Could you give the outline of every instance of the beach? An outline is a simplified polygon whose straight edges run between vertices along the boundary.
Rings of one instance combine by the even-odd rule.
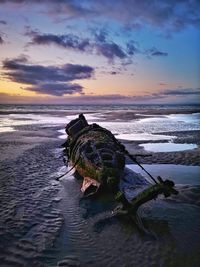
[[[148,157],[144,157],[140,156],[138,158],[141,163],[148,164],[158,163],[163,164],[173,164],[190,165],[199,166],[200,164],[200,149],[198,146],[196,149],[190,150],[181,151],[167,152],[150,152],[148,153],[142,148],[138,145],[142,142],[135,142],[123,140],[122,142],[126,147],[129,152],[134,155],[135,154],[149,155]],[[200,132],[198,131],[190,131],[186,133],[184,132],[172,132],[174,133],[172,134],[177,136],[177,139],[175,141],[176,144],[195,144],[200,145]],[[167,133],[170,135],[173,133]],[[156,141],[153,142],[156,144]]]
[[[12,105],[0,108],[1,123],[0,144],[0,203],[0,259],[3,266],[31,266],[35,267],[70,266],[199,266],[200,258],[199,254],[200,222],[199,214],[200,208],[200,181],[199,177],[200,163],[200,129],[198,121],[200,111],[199,107],[142,107],[118,107],[114,109],[109,107],[88,108],[78,107],[57,108],[53,107],[13,107]],[[92,201],[83,199],[80,191],[80,181],[74,179],[73,172],[58,182],[55,178],[66,172],[67,168],[64,163],[61,146],[65,139],[64,128],[67,123],[81,112],[85,113],[90,123],[97,123],[113,132],[118,139],[123,143],[130,154],[136,156],[137,160],[145,166],[151,168],[155,175],[168,175],[173,174],[179,192],[179,196],[167,199],[161,198],[145,205],[140,212],[145,224],[150,231],[152,235],[143,235],[128,221],[110,217],[113,207],[113,203],[106,203],[99,200]],[[135,164],[127,158],[127,167],[133,168]],[[163,151],[155,152],[161,146]],[[150,150],[145,149],[145,145],[149,145]]]

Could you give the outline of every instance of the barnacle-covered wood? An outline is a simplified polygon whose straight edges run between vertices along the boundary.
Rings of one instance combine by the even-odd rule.
[[[81,176],[86,177],[90,177],[96,180],[101,184],[112,186],[117,185],[119,182],[120,177],[123,172],[125,164],[125,157],[111,132],[103,128],[96,124],[88,125],[83,124],[83,128],[77,121],[75,124],[78,130],[77,132],[74,128],[67,129],[68,133],[73,131],[73,135],[69,135],[68,140],[68,149],[67,153],[70,160],[74,165],[76,162],[76,169]]]

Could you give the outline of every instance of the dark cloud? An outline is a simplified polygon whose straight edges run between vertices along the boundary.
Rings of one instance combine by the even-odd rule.
[[[113,94],[109,95],[89,95],[91,96],[86,95],[80,98],[82,101],[82,103],[86,102],[86,103],[90,102],[100,104],[111,104],[116,103],[114,104],[120,103],[124,104],[143,103],[147,103],[153,101],[159,101],[166,98],[165,96],[161,96],[156,94],[143,95],[139,96],[128,96],[117,94]]]
[[[137,96],[132,97],[133,100],[138,101],[144,101],[148,102],[149,101],[153,101],[157,102],[162,101],[170,103],[176,102],[188,103],[199,103],[200,97],[200,88],[178,88],[174,89],[168,89],[160,91],[161,92],[147,94],[143,95]]]
[[[117,58],[122,60],[128,57],[128,56],[125,51],[121,46],[114,42],[107,39],[108,35],[108,33],[103,29],[99,30],[95,30],[93,31],[95,40],[94,45],[96,51],[98,55],[101,55],[107,58],[109,62],[113,62]]]
[[[128,103],[132,103],[136,102],[140,103],[147,103],[149,102],[154,103],[159,103],[159,101],[167,102],[168,100],[170,104],[172,100],[171,97],[174,97],[174,101],[181,101],[186,102],[188,98],[189,102],[193,103],[197,102],[200,94],[200,88],[194,89],[196,88],[187,88],[189,89],[183,88],[185,89],[167,89],[163,91],[161,91],[157,93],[152,93],[136,96],[126,96],[117,94],[109,95],[89,96],[85,96],[85,98],[93,99],[93,101],[105,103],[106,102],[111,103],[115,102]]]
[[[164,56],[164,57],[169,55],[167,54],[169,53],[160,51],[156,48],[154,47],[150,49],[149,49],[144,52],[147,56],[151,57],[158,56]]]
[[[161,94],[170,96],[171,95],[175,95],[175,96],[179,95],[179,96],[183,95],[181,96],[192,95],[196,95],[198,98],[200,94],[200,88],[179,88],[177,89],[167,89],[162,92],[161,93]]]
[[[119,73],[115,71],[111,71],[110,74],[113,75],[117,75]]]
[[[176,103],[199,103],[200,88],[194,89],[195,88],[188,89],[184,88],[186,89],[170,89],[158,92],[159,93],[152,93],[136,96],[126,96],[118,94],[106,95],[87,96],[87,95],[80,97],[81,100],[87,102],[100,103],[104,104],[107,103],[111,104],[116,103],[130,104],[137,103],[171,103],[169,104]]]
[[[83,87],[77,84],[65,83],[44,83],[46,84],[42,84],[35,86],[31,87],[27,87],[26,90],[33,91],[37,93],[39,93],[51,95],[58,96],[62,96],[65,94],[71,95],[72,94],[78,93],[82,94],[82,91]]]
[[[127,43],[125,48],[124,48],[115,42],[108,40],[108,34],[106,30],[98,29],[92,30],[92,36],[89,41],[89,38],[84,38],[82,39],[76,35],[72,34],[65,34],[61,35],[51,34],[42,34],[38,31],[34,31],[27,27],[25,35],[31,37],[31,41],[27,45],[55,45],[62,48],[67,49],[72,49],[76,51],[83,52],[87,52],[99,55],[105,57],[109,63],[114,63],[116,59],[120,60],[123,66],[129,65],[133,63],[132,58],[138,53],[142,53],[146,55],[150,58],[157,56],[167,56],[168,53],[160,51],[154,47],[143,52],[138,48],[138,43],[132,40]]]
[[[92,67],[84,65],[66,64],[59,67],[51,66],[34,65],[29,63],[27,57],[22,57],[15,59],[8,59],[3,61],[3,68],[5,71],[4,75],[8,80],[19,83],[31,85],[33,86],[26,89],[38,92],[45,93],[43,92],[53,95],[71,94],[76,92],[81,93],[83,88],[77,84],[72,84],[69,82],[76,80],[84,79],[88,79],[92,77],[94,70]]]
[[[31,37],[31,42],[29,42],[29,45],[48,45],[53,44],[66,49],[72,49],[77,50],[81,52],[86,52],[95,53],[104,57],[108,59],[109,62],[113,62],[116,59],[122,59],[120,60],[127,58],[128,56],[122,47],[116,43],[110,41],[106,39],[107,33],[102,31],[98,33],[94,32],[94,40],[89,41],[89,40],[90,39],[86,38],[81,39],[81,38],[73,34],[58,35],[52,34],[41,34],[37,31],[30,30],[30,28],[27,28],[27,30],[25,34]]]
[[[121,47],[117,44],[113,42],[101,42],[103,43],[99,43],[95,44],[95,49],[96,47],[97,54],[101,55],[105,57],[110,61],[113,62],[116,58],[123,59],[127,58],[127,56],[126,54]]]
[[[72,34],[65,34],[61,35],[51,34],[43,34],[36,30],[32,30],[28,27],[26,27],[25,35],[31,37],[31,41],[27,45],[55,45],[62,48],[67,49],[72,49],[76,51],[83,52],[87,52],[99,55],[105,57],[109,63],[113,63],[117,59],[121,61],[123,65],[132,64],[132,57],[137,53],[143,53],[150,57],[157,56],[167,56],[168,53],[160,51],[154,47],[145,51],[146,52],[141,52],[138,47],[138,43],[132,40],[127,43],[125,48],[121,46],[115,42],[108,39],[108,32],[104,29],[92,29],[92,38],[82,38],[76,35]]]
[[[132,56],[132,55],[136,55],[135,54],[140,52],[140,51],[137,47],[137,45],[135,41],[129,41],[131,42],[127,43],[127,53]]]
[[[98,14],[108,18],[111,18],[128,26],[135,29],[135,25],[137,25],[137,28],[144,27],[154,27],[162,30],[162,31],[179,31],[190,25],[197,27],[199,27],[200,23],[200,4],[199,0],[194,0],[190,1],[186,0],[162,0],[164,1],[156,0],[152,1],[148,0],[118,0],[116,5],[116,0],[103,0],[101,1],[93,1],[93,6],[94,10],[97,10]],[[92,1],[88,1],[91,3]]]
[[[0,0],[0,4],[11,3],[28,5],[35,4],[40,5],[43,10],[44,8],[44,4],[49,15],[60,15],[66,19],[91,18],[111,19],[125,25],[130,28],[155,27],[163,31],[174,32],[180,31],[189,26],[200,27],[200,4],[199,0],[157,0],[152,1],[148,0],[108,0],[100,0],[102,1],[94,0],[84,0],[80,1],[74,0],[45,0],[41,1],[37,0]]]
[[[108,34],[105,29],[102,29],[98,31],[97,29],[92,31],[94,32],[93,33],[95,37],[96,41],[101,43],[106,42],[107,36]]]
[[[0,24],[5,25],[8,23],[4,20],[0,20]]]
[[[45,97],[40,97],[36,96],[32,97],[27,97],[16,95],[18,96],[11,96],[8,94],[0,93],[0,102],[5,104],[6,103],[17,103],[15,102],[24,103],[50,103],[54,104],[57,103],[64,104],[62,103],[79,104],[86,104],[90,103],[97,104],[128,104],[139,103],[143,104],[148,103],[152,104],[159,103],[165,103],[174,104],[178,103],[187,104],[191,103],[192,104],[199,104],[198,98],[199,94],[199,89],[189,89],[193,91],[197,90],[197,94],[185,95],[183,94],[178,96],[172,93],[164,95],[162,91],[161,93],[146,94],[138,96],[126,96],[118,94],[106,95],[86,95],[80,94],[79,96],[69,95],[70,94],[63,96],[63,94],[66,94],[65,90],[62,86],[58,87],[56,84],[52,86],[52,93],[51,90],[51,85],[47,86],[42,86],[42,88],[38,88],[38,90],[33,88],[33,91],[37,91],[39,93],[44,92],[42,93],[49,94],[56,96],[51,98]],[[72,94],[78,91],[80,89],[75,87],[79,85],[75,85],[68,89]],[[31,86],[27,90],[32,90]],[[56,92],[54,91],[54,87],[56,88]],[[61,95],[63,97],[57,97]],[[176,90],[168,89],[174,91]],[[187,88],[183,90],[188,90]]]
[[[97,15],[93,7],[90,7],[90,4],[87,3],[87,0],[86,1],[68,0],[58,0],[60,1],[54,0],[45,0],[42,2],[46,2],[51,5],[48,6],[49,11],[48,14],[53,15],[61,15],[67,19],[74,19],[87,17],[92,16],[92,17]],[[38,1],[36,0],[35,0],[36,2]]]
[[[158,85],[163,86],[165,86],[169,84],[160,82],[159,84],[158,82]]]
[[[92,15],[92,16],[97,15],[92,7],[89,7],[87,3],[83,0],[84,1],[68,0],[58,0],[60,1],[54,0],[41,0],[43,1],[37,0],[0,0],[0,4],[4,4],[8,3],[9,4],[17,4],[25,6],[26,5],[36,5],[41,6],[42,11],[44,9],[46,14],[51,15],[63,15],[67,19],[74,19]]]
[[[112,94],[110,95],[87,95],[80,97],[82,103],[86,103],[101,104],[105,104],[118,103],[122,103],[130,100],[130,98],[126,96],[118,94]]]
[[[4,41],[2,37],[0,35],[0,45],[4,43]]]
[[[63,82],[70,81],[78,79],[82,79],[91,78],[93,72],[93,68],[89,66],[79,65],[67,64],[60,67],[51,66],[33,65],[29,64],[26,58],[21,58],[17,59],[10,59],[3,61],[3,68],[9,71],[5,74],[9,79],[16,82],[32,84],[36,84],[40,82],[47,82],[51,81],[52,82],[56,81]]]
[[[41,34],[32,31],[27,34],[33,38],[29,44],[40,45],[48,45],[53,44],[63,48],[73,49],[81,51],[85,51],[89,49],[90,47],[89,39],[85,38],[86,39],[80,39],[79,37],[72,34],[65,35],[45,34]]]

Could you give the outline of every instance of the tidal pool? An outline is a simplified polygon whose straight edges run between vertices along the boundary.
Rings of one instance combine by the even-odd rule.
[[[166,164],[152,164],[154,165],[148,164],[143,164],[143,167],[155,177],[160,176],[164,177],[162,178],[167,179],[171,178],[176,184],[191,185],[200,185],[200,166],[188,166],[184,165]],[[127,165],[127,167],[135,172],[139,173],[144,176],[148,179],[148,177],[146,174],[138,165],[130,164],[131,165]]]
[[[140,144],[140,146],[145,147],[143,148],[147,151],[156,152],[166,152],[181,151],[194,149],[198,147],[196,144],[178,144],[170,142],[166,143],[152,143]]]

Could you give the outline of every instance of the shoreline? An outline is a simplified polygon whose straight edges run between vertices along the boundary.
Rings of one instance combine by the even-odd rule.
[[[111,120],[115,119],[122,120],[128,120],[144,118],[144,116],[148,116],[150,117],[167,115],[174,114],[187,114],[200,113],[200,107],[198,106],[187,106],[187,108],[177,106],[177,108],[173,107],[167,108],[168,107],[163,107],[155,108],[153,105],[152,108],[143,108],[139,109],[133,106],[132,105],[132,109],[126,109],[126,106],[122,107],[119,109],[111,109],[111,106],[107,106],[107,109],[101,108],[101,106],[97,106],[97,109],[93,110],[94,109],[83,109],[85,108],[78,110],[69,109],[63,110],[37,110],[31,109],[27,111],[28,110],[6,110],[0,109],[0,115],[19,114],[33,114],[38,115],[36,114],[49,115],[63,116],[72,115],[76,115],[79,113],[89,114],[98,113],[102,113],[102,119],[103,117],[107,120]]]
[[[178,137],[172,141],[178,144],[188,144],[192,143],[198,145],[198,148],[190,150],[167,152],[153,152],[147,151],[139,145],[143,143],[167,143],[167,141],[165,140],[132,141],[128,140],[119,140],[126,148],[130,154],[135,155],[139,154],[144,155],[151,155],[147,157],[137,157],[138,161],[144,164],[176,164],[192,166],[200,166],[200,130],[196,130],[194,131],[179,131],[175,132],[161,133],[162,134],[172,135],[172,136],[176,135]],[[22,153],[36,146],[41,143],[45,142],[46,143],[54,141],[60,143],[60,144],[64,143],[64,139],[60,139],[58,130],[63,128],[56,126],[48,127],[36,125],[21,126],[13,127],[20,130],[0,134],[1,156],[1,160],[18,157]],[[130,160],[127,159],[127,162],[130,163]]]
[[[149,155],[151,156],[145,157],[138,157],[138,160],[143,164],[176,164],[192,166],[200,166],[200,130],[195,130],[197,131],[188,131],[170,132],[166,133],[164,132],[158,134],[165,134],[174,136],[174,135],[178,137],[172,141],[174,142],[172,143],[179,144],[194,144],[198,145],[198,147],[194,149],[188,150],[168,152],[156,152],[146,151],[143,147],[139,146],[140,144],[145,143],[166,143],[169,141],[163,140],[158,140],[138,141],[134,141],[120,140],[129,152],[130,154],[134,155],[136,154]],[[130,162],[130,160],[127,161]]]

